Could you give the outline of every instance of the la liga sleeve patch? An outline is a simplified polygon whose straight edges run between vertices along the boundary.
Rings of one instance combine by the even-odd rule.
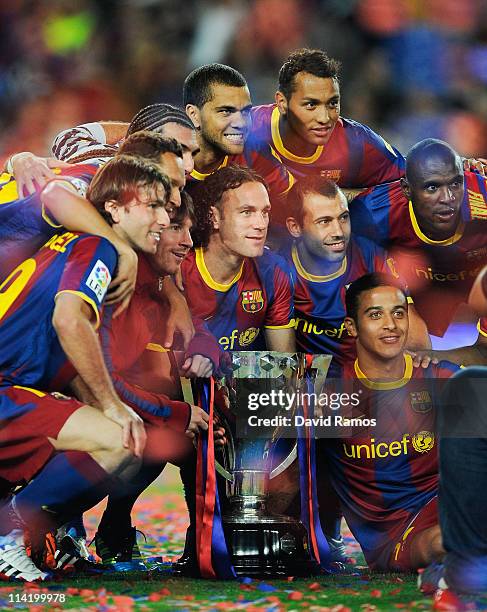
[[[101,305],[111,281],[111,275],[108,267],[102,260],[98,259],[90,272],[86,281],[86,284],[94,293]]]

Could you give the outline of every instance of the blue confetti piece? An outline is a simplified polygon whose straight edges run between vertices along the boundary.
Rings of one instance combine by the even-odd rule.
[[[272,585],[265,583],[260,583],[257,587],[257,589],[261,591],[268,592],[276,591],[278,589]]]

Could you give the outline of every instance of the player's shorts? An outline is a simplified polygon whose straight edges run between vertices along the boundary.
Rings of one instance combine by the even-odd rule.
[[[389,571],[396,571],[407,572],[416,569],[412,566],[411,553],[411,549],[412,543],[418,534],[434,526],[439,524],[438,507],[438,498],[434,497],[418,512],[409,524],[394,547],[390,558]]]
[[[33,389],[14,387],[0,388],[0,478],[13,483],[19,483],[30,480],[46,463],[56,451],[47,438],[56,438],[69,417],[84,404],[74,399],[63,396],[43,393]]]

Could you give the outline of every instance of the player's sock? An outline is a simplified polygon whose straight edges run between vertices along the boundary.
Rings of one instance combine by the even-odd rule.
[[[0,534],[5,534],[17,527],[12,520],[12,510],[31,529],[47,532],[62,524],[75,513],[82,512],[92,507],[106,496],[115,480],[86,452],[72,451],[67,451],[55,455],[35,478],[21,491],[17,494],[10,504],[0,510]]]
[[[123,487],[123,495],[115,492],[109,495],[107,505],[97,531],[102,532],[111,529],[122,531],[128,531],[131,527],[131,511],[136,501],[141,494],[160,474],[164,468],[166,464],[150,464],[144,463],[136,476],[132,480]]]

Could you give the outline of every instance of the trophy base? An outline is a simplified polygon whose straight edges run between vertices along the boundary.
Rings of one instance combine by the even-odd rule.
[[[228,548],[232,563],[238,576],[247,576],[284,577],[293,576],[306,577],[319,574],[320,570],[318,565],[310,556],[308,549],[308,540],[306,531],[303,525],[297,521],[285,516],[248,517],[248,521],[241,517],[229,515],[224,517],[223,524]]]

